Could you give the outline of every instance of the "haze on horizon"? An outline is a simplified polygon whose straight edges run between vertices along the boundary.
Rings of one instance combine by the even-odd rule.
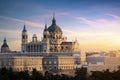
[[[51,25],[51,21],[53,16],[53,12],[55,12],[55,15],[57,23],[61,28],[63,32],[63,36],[67,37],[68,39],[73,41],[77,39],[80,45],[80,49],[83,50],[113,50],[120,49],[120,4],[120,0],[61,0],[60,2],[57,0],[1,0],[0,3],[0,46],[2,45],[4,37],[8,38],[7,39],[8,44],[11,50],[18,50],[18,52],[21,48],[21,32],[23,28],[24,24],[26,24],[26,27],[29,34],[29,41],[31,41],[31,38],[33,34],[37,34],[38,39],[41,40],[42,35],[45,23],[47,23],[48,27]]]

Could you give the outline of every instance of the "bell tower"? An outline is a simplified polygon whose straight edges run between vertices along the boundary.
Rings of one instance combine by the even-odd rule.
[[[49,42],[49,31],[47,29],[47,24],[45,24],[45,28],[43,32],[43,42],[42,40],[43,46],[43,52],[49,52],[50,45]]]
[[[24,27],[22,33],[22,39],[21,50],[22,52],[26,52],[26,48],[27,50],[26,45],[28,42],[28,35],[25,24],[24,23]]]

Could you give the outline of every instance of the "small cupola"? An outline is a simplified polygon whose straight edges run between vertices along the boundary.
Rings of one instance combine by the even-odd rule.
[[[4,53],[9,52],[9,50],[10,52],[9,47],[7,43],[6,38],[4,38],[3,45],[1,47],[1,52]]]

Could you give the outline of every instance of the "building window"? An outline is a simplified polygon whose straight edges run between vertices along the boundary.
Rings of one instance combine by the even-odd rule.
[[[53,62],[49,61],[49,65],[50,64]]]
[[[54,69],[57,69],[57,67],[54,67]]]
[[[49,70],[53,69],[51,68],[50,66]]]
[[[54,60],[54,64],[57,64],[56,60],[55,62]]]
[[[44,35],[44,38],[46,38],[46,35]]]
[[[52,35],[50,35],[50,38],[52,38]]]
[[[26,40],[28,38],[27,34],[26,36]]]
[[[23,35],[22,38],[25,39],[25,35]]]
[[[43,68],[46,69],[46,67]]]
[[[12,62],[10,60],[8,64],[9,64],[10,67],[12,64]]]
[[[46,61],[44,61],[44,64],[46,64]]]
[[[5,59],[3,65],[6,66],[6,61]]]

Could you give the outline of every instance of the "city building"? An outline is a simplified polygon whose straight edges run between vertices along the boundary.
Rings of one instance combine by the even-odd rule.
[[[63,55],[59,56],[49,55],[50,56],[45,56],[43,59],[43,67],[45,71],[59,72],[60,74],[62,72],[67,73],[69,70],[69,73],[73,73],[75,68],[74,67],[74,57],[72,56],[61,56]]]
[[[6,67],[7,69],[10,68],[11,68],[15,71],[22,71],[26,70],[31,71],[34,69],[39,70],[37,71],[42,71],[43,70],[42,65],[42,57],[39,57],[35,56],[37,57],[31,56],[14,56],[11,54],[10,56],[4,55],[5,56],[0,56],[0,68]]]
[[[77,41],[78,40],[76,40],[72,42],[68,42],[67,39],[68,38],[63,37],[62,33],[63,34],[62,30],[57,24],[54,16],[53,15],[52,23],[47,29],[47,25],[45,23],[45,27],[43,31],[43,39],[40,41],[37,40],[37,38],[36,34],[33,35],[32,40],[31,42],[28,42],[28,35],[25,25],[24,26],[22,33],[22,49],[21,47],[22,52],[49,52],[47,53],[54,52],[74,52],[79,50],[79,45]]]
[[[21,46],[21,52],[19,52],[13,53],[12,51],[10,52],[9,48],[6,42],[6,40],[5,38],[2,48],[1,46],[0,63],[0,68],[4,67],[9,68],[13,68],[13,70],[17,71],[21,71],[26,70],[31,71],[35,68],[36,70],[44,72],[46,71],[50,71],[56,73],[73,73],[76,67],[76,66],[81,64],[80,59],[79,42],[78,44],[77,40],[76,40],[72,42],[67,41],[67,38],[63,37],[63,33],[61,28],[56,24],[55,16],[53,16],[52,23],[47,29],[47,25],[45,23],[45,27],[43,31],[43,37],[41,41],[37,40],[37,38],[36,34],[33,34],[32,41],[30,42],[28,42],[28,35],[29,37],[25,24],[22,31]],[[3,49],[7,47],[7,49]],[[5,51],[6,50],[8,51]]]
[[[102,71],[108,69],[111,71],[117,70],[120,65],[120,61],[119,63],[120,59],[120,57],[112,55],[111,57],[111,53],[107,54],[109,53],[100,53],[98,54],[94,54],[86,56],[86,64],[87,62],[86,66],[88,70],[88,74],[89,73],[92,71]]]
[[[41,41],[37,40],[37,38],[36,34],[33,34],[32,41],[30,42],[28,42],[28,35],[29,37],[25,24],[22,31],[21,46],[21,51],[19,52],[13,52],[10,50],[5,37],[3,44],[1,47],[0,60],[0,68],[6,67],[7,68],[13,68],[13,70],[17,71],[21,71],[26,70],[31,71],[34,69],[35,69],[41,72],[49,71],[54,73],[73,74],[76,68],[85,67],[87,68],[88,72],[95,71],[102,71],[108,69],[111,71],[119,69],[118,68],[119,65],[120,67],[120,51],[112,51],[105,53],[107,52],[87,52],[87,55],[84,51],[80,52],[79,49],[79,44],[77,40],[73,41],[67,41],[67,37],[63,37],[63,33],[61,28],[57,25],[55,18],[55,16],[53,16],[52,23],[48,28],[46,24],[45,25],[45,29],[44,27],[42,39]]]

